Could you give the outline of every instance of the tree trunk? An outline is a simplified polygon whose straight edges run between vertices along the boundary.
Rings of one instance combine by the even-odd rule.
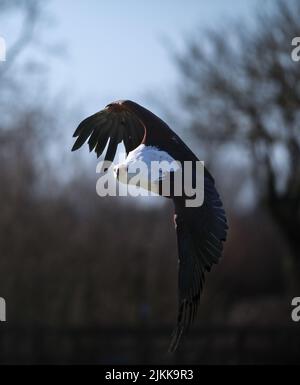
[[[269,206],[272,217],[279,227],[282,234],[287,243],[289,250],[288,254],[283,256],[283,265],[286,275],[287,293],[294,297],[300,295],[300,219],[297,211],[297,204],[290,199],[282,199],[275,202]]]

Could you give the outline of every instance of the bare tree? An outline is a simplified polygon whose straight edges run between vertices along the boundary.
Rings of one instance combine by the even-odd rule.
[[[31,41],[34,35],[34,30],[37,22],[41,17],[41,12],[42,8],[40,2],[36,0],[30,0],[26,1],[22,0],[14,0],[10,1],[4,0],[0,0],[1,17],[8,14],[12,11],[19,9],[21,10],[22,18],[22,23],[21,30],[19,36],[15,40],[14,44],[9,50],[9,60],[8,60],[0,66],[0,82],[2,77],[6,74],[15,63],[22,52]]]
[[[300,287],[300,125],[299,117],[300,97],[300,64],[291,59],[292,39],[300,33],[300,3],[292,0],[288,2],[278,1],[268,8],[257,13],[254,23],[247,25],[240,23],[227,25],[225,29],[207,32],[205,39],[191,38],[185,53],[176,55],[177,62],[182,81],[179,91],[179,101],[187,113],[188,126],[206,148],[214,148],[213,157],[218,158],[218,154],[230,154],[235,160],[235,164],[248,162],[244,172],[250,169],[250,176],[255,188],[255,197],[258,205],[267,209],[280,229],[290,248],[290,261],[286,255],[284,261],[289,268],[293,278],[293,287]],[[231,181],[235,180],[232,174]]]

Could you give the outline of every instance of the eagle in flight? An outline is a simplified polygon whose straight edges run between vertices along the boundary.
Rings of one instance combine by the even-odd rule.
[[[228,227],[225,212],[213,178],[208,170],[204,167],[204,197],[202,205],[197,207],[186,207],[184,194],[180,196],[171,193],[168,197],[173,200],[175,210],[174,221],[177,235],[178,253],[178,311],[177,324],[172,336],[169,351],[175,351],[183,333],[194,320],[199,303],[206,272],[211,270],[212,265],[217,263],[222,254],[223,242],[225,241]],[[90,151],[95,151],[98,157],[102,154],[108,143],[104,161],[113,161],[116,153],[118,144],[124,142],[127,158],[123,163],[114,167],[115,175],[121,182],[121,171],[134,161],[143,160],[176,160],[180,165],[187,161],[196,164],[199,160],[181,139],[170,128],[165,122],[147,109],[132,101],[125,100],[110,103],[102,110],[82,121],[73,135],[76,139],[72,151],[78,150],[87,140]],[[163,195],[161,189],[157,189],[158,194]]]

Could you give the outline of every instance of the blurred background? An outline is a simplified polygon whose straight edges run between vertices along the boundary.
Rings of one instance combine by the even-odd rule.
[[[292,60],[292,39],[300,34],[300,4],[296,1],[215,0],[205,1],[116,1],[0,0],[0,35],[6,42],[6,61],[0,62],[0,295],[6,300],[7,322],[0,322],[0,363],[193,364],[300,363],[300,325],[291,320],[291,300],[300,295],[300,63]],[[208,274],[197,320],[173,356],[166,353],[177,312],[177,252],[172,203],[162,198],[100,198],[95,194],[97,157],[84,146],[80,152],[71,153],[72,135],[79,121],[117,99],[131,99],[147,107],[167,121],[208,167],[214,175],[227,212],[230,228],[222,262]]]

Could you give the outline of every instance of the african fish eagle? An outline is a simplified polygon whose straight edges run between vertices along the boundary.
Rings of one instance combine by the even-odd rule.
[[[221,255],[228,228],[225,212],[213,178],[209,172],[204,167],[204,199],[202,205],[198,207],[186,207],[183,196],[170,195],[174,203],[175,211],[174,220],[177,236],[179,260],[178,266],[178,295],[179,299],[177,324],[172,336],[169,351],[175,351],[182,334],[194,320],[197,310],[205,278],[206,271],[210,271],[213,264],[218,262]],[[115,166],[115,175],[119,178],[119,171],[131,162],[140,159],[175,159],[179,164],[188,161],[195,163],[199,160],[181,139],[170,128],[165,122],[147,109],[132,101],[126,100],[109,103],[103,110],[87,118],[80,123],[73,136],[78,137],[71,151],[74,151],[81,147],[88,139],[89,151],[95,150],[98,158],[109,143],[104,160],[112,162],[115,156],[118,144],[124,142],[127,158],[121,165]]]

